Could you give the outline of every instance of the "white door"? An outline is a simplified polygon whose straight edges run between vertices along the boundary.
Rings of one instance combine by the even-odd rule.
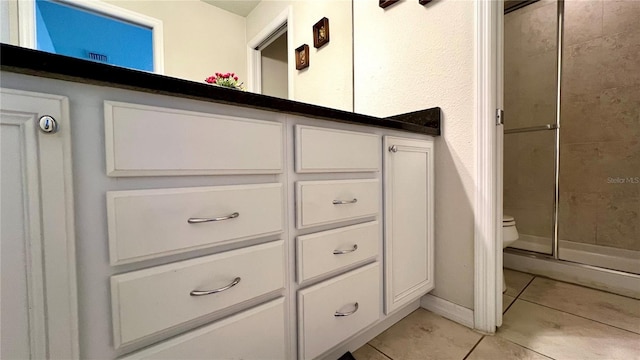
[[[417,299],[434,288],[434,241],[433,154],[433,141],[418,140],[384,136],[384,176],[385,270],[385,313],[387,314]]]
[[[54,96],[0,89],[0,266],[1,271],[0,328],[0,359],[15,359],[78,358],[77,327],[77,317],[71,176],[69,123],[66,98]],[[38,119],[45,114],[53,117],[59,124],[59,132],[46,134],[40,130]]]

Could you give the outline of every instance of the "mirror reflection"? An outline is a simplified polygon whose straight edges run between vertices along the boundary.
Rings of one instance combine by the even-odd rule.
[[[99,1],[77,0],[3,0],[2,22],[9,25],[2,33],[2,42],[113,65],[148,71],[214,86],[224,86],[349,111],[353,111],[352,18],[352,0],[307,0],[289,1],[267,0],[258,1],[242,0],[183,0],[161,1],[137,0],[107,0]],[[295,69],[301,55],[309,65],[301,70]],[[308,48],[304,54],[295,50],[306,44]],[[321,44],[317,49],[314,45],[314,33],[318,38],[315,45]]]

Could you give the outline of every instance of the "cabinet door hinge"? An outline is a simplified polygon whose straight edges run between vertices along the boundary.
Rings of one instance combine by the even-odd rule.
[[[503,125],[504,123],[504,110],[502,109],[497,109],[496,112],[496,125]]]

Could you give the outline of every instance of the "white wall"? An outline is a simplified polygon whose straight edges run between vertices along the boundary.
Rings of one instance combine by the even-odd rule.
[[[417,0],[400,1],[384,10],[370,0],[354,0],[354,76],[355,112],[383,117],[438,106],[442,108],[442,136],[435,139],[435,255],[436,259],[434,295],[467,308],[474,308],[474,218],[473,213],[475,178],[474,69],[474,1],[437,0],[425,6],[420,6]]]
[[[4,43],[10,43],[10,17],[9,13],[10,11],[10,7],[9,2],[5,1],[0,1],[0,41]]]
[[[164,31],[165,75],[200,82],[217,72],[233,72],[237,74],[241,81],[246,81],[247,72],[245,24],[245,18],[210,5],[198,0],[175,0],[159,1],[137,0],[106,0],[105,2],[161,20],[163,24]]]
[[[292,38],[293,47],[290,51],[304,44],[310,45],[310,66],[304,70],[296,71],[294,61],[289,61],[290,74],[293,78],[293,100],[349,111],[353,111],[352,60],[352,41],[351,0],[299,0],[297,1],[262,1],[247,17],[247,39],[251,40],[276,16],[288,7],[292,6],[292,16],[288,36]],[[329,18],[330,42],[319,49],[314,48],[312,26],[323,17]]]
[[[3,3],[1,8],[2,14],[1,19],[3,23],[1,28],[3,33],[1,38],[2,42],[18,46],[19,44],[19,33],[18,26],[19,28],[18,15],[18,0],[0,0]],[[9,31],[8,35],[4,33],[5,31]]]

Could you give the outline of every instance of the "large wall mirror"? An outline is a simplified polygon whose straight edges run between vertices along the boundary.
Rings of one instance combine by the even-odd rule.
[[[353,111],[353,47],[352,6],[351,0],[295,0],[291,1],[269,0],[168,0],[162,1],[140,0],[2,0],[2,42],[124,67],[133,68],[202,83],[211,76],[230,73],[249,91],[349,111]],[[314,25],[324,18],[328,19],[329,42],[318,48],[314,48]],[[296,48],[308,44],[308,52],[303,55],[310,66],[296,70]]]

